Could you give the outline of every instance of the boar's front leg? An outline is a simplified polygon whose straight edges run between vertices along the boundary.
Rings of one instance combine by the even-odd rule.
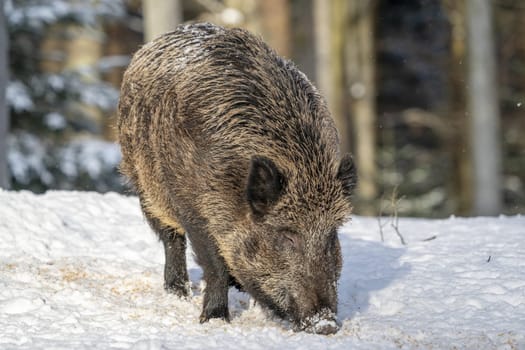
[[[206,250],[208,252],[198,253],[196,254],[199,263],[203,269],[204,278],[206,285],[203,302],[203,309],[200,318],[201,323],[205,322],[212,318],[220,318],[229,322],[228,299],[229,280],[230,278],[227,270],[222,260],[215,251]]]
[[[228,293],[230,278],[227,268],[214,242],[207,233],[204,227],[199,225],[199,228],[188,232],[189,237],[198,263],[203,269],[203,278],[206,284],[203,301],[203,310],[200,317],[200,322],[203,323],[212,318],[220,318],[229,322],[228,299]]]

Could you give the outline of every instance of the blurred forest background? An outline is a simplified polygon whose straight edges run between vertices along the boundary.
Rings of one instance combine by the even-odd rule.
[[[341,133],[343,149],[354,154],[359,169],[360,183],[355,199],[356,213],[370,215],[402,215],[440,217],[451,215],[488,215],[525,213],[525,2],[519,0],[76,0],[0,0],[0,187],[41,192],[51,189],[65,189],[127,192],[117,168],[121,152],[115,142],[115,113],[122,74],[132,54],[145,42],[185,21],[208,21],[227,26],[244,27],[259,34],[280,54],[293,60],[310,78],[325,96]]]

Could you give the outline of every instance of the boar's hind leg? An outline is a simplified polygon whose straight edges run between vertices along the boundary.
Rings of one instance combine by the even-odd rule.
[[[182,234],[178,233],[175,228],[168,227],[162,228],[159,234],[163,243],[165,251],[165,271],[164,269],[165,287],[166,290],[180,296],[188,296],[190,292],[189,282],[186,265],[186,237]]]
[[[150,226],[157,234],[163,243],[165,252],[165,268],[164,270],[165,288],[168,292],[173,293],[179,296],[188,296],[190,292],[188,275],[186,265],[186,236],[181,232],[176,231],[182,229],[164,225],[156,218],[152,217],[147,211],[144,211],[145,215]]]

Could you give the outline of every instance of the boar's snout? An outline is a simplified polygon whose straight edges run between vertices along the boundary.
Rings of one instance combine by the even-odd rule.
[[[339,330],[340,326],[335,313],[326,307],[319,312],[311,316],[305,318],[297,323],[294,329],[296,331],[304,331],[309,333],[327,335],[336,333]]]
[[[318,280],[316,284],[313,280],[309,285],[310,289],[304,288],[301,293],[294,295],[292,305],[295,305],[297,311],[294,316],[294,331],[304,331],[310,333],[327,335],[336,333],[339,329],[339,323],[336,316],[337,308],[337,293],[335,283],[330,283],[326,280],[325,284]],[[316,286],[312,290],[311,286]]]

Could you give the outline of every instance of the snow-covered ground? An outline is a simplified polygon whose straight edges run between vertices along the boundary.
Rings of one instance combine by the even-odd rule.
[[[188,252],[190,273],[194,292],[191,300],[182,300],[163,291],[163,248],[142,218],[137,198],[111,194],[68,192],[49,192],[44,195],[0,191],[0,349],[106,349],[110,348],[139,349],[351,349],[525,349],[525,216],[510,217],[433,220],[401,219],[398,227],[408,245],[402,246],[394,230],[388,224],[383,227],[385,242],[381,242],[378,219],[356,217],[340,230],[344,262],[339,291],[339,318],[343,326],[337,334],[329,336],[295,333],[285,323],[271,318],[244,294],[230,290],[231,324],[216,320],[202,325],[198,322],[202,296],[200,289],[201,271]]]

